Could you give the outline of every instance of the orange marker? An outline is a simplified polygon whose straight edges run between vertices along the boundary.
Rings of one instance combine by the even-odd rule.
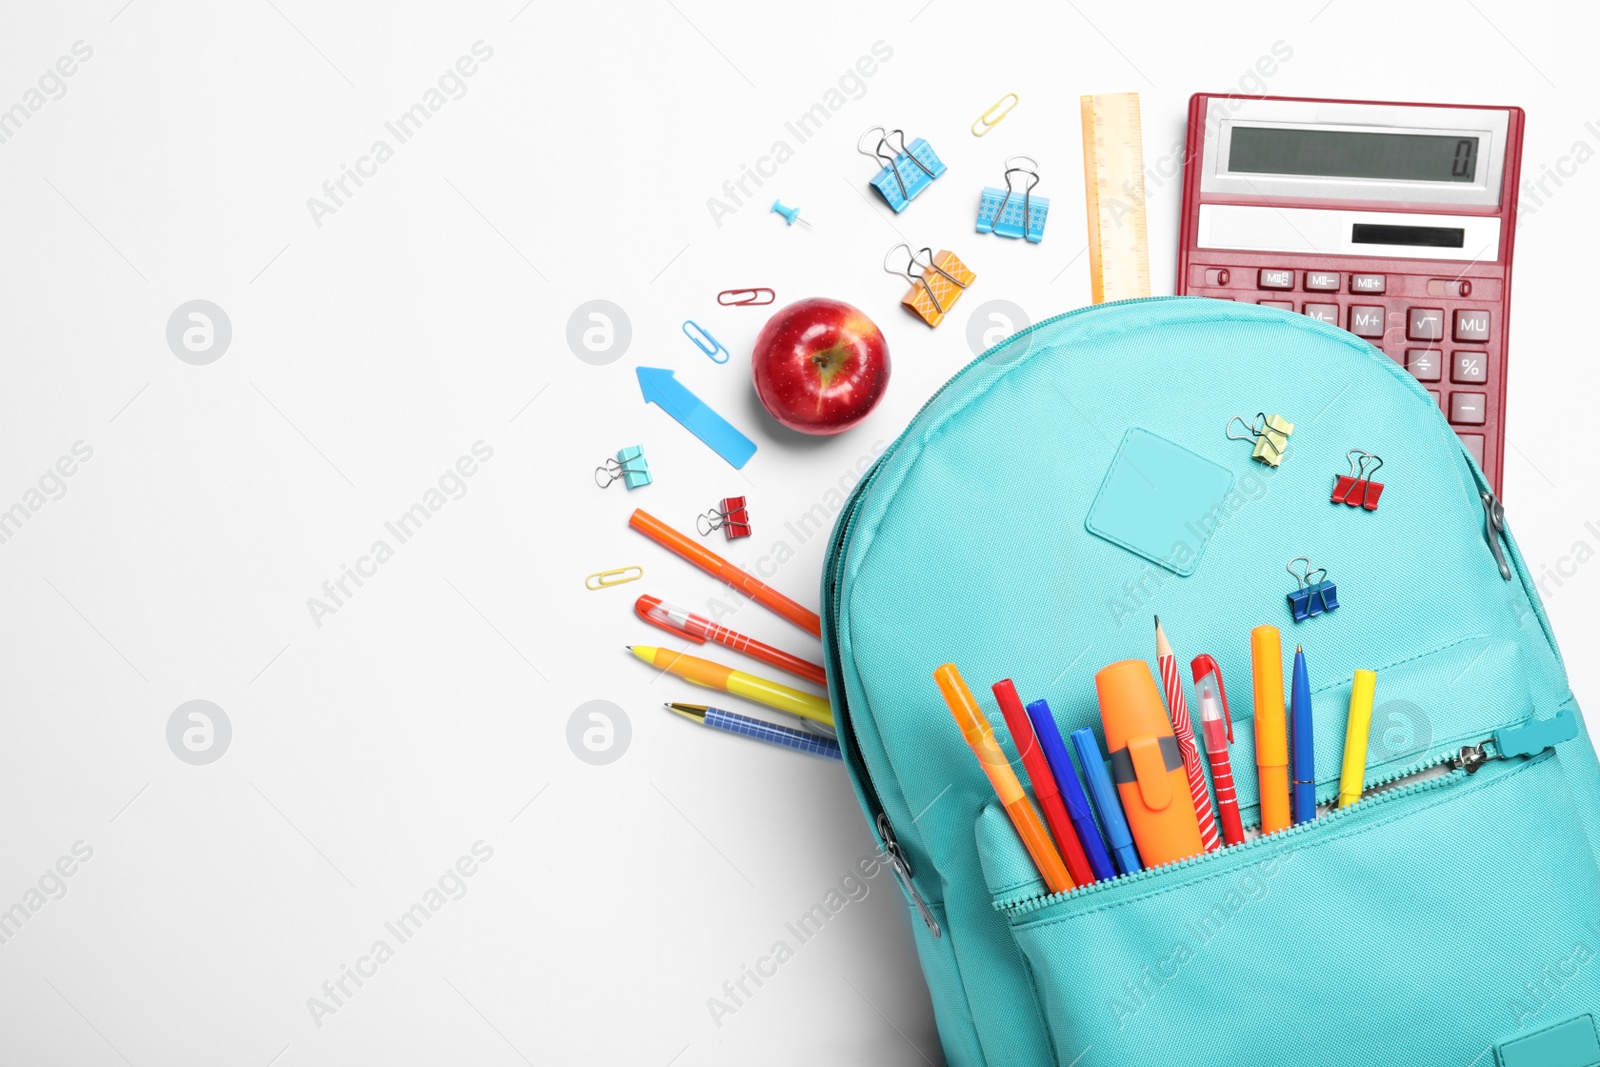
[[[1113,775],[1128,823],[1145,867],[1154,867],[1203,853],[1204,848],[1181,751],[1148,665],[1142,660],[1123,660],[1102,669],[1094,676]]]
[[[933,676],[967,743],[972,749],[1011,819],[1018,834],[1050,891],[1055,894],[1074,888],[1074,884],[1060,856],[1010,764],[996,741],[993,730],[955,665],[945,664],[936,670]]]
[[[1287,718],[1284,693],[1281,643],[1278,629],[1270,624],[1254,627],[1251,633],[1255,744],[1260,786],[1261,833],[1270,834],[1291,826],[1288,765]]]
[[[816,637],[821,637],[820,616],[781,593],[642,510],[633,511],[628,521],[631,527],[720,580],[734,587],[770,610]]]

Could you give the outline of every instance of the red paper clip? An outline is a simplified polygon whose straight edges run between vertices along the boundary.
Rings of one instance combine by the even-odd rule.
[[[703,537],[719,529],[723,530],[728,540],[751,536],[751,528],[745,498],[740,496],[721,499],[718,506],[697,517],[697,528]]]
[[[1383,483],[1372,480],[1370,475],[1375,474],[1383,465],[1382,459],[1373,453],[1358,449],[1351,449],[1346,453],[1351,467],[1350,474],[1337,477],[1331,498],[1332,502],[1375,511],[1384,488]]]
[[[758,306],[772,304],[775,300],[775,291],[769,288],[754,288],[728,290],[720,292],[717,297],[719,305],[726,306]]]

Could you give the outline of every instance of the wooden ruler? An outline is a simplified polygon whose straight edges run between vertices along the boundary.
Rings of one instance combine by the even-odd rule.
[[[1081,96],[1081,108],[1090,263],[1093,303],[1150,296],[1144,175],[1138,93],[1119,93]]]

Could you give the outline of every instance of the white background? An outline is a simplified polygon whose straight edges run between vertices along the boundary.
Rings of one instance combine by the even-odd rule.
[[[61,1064],[940,1063],[940,1052],[898,891],[885,872],[718,1027],[706,1005],[873,849],[840,767],[695,728],[658,707],[695,694],[621,651],[659,636],[630,614],[640,592],[702,607],[719,586],[625,528],[635,505],[684,528],[723,495],[747,495],[756,536],[712,546],[750,567],[782,538],[796,551],[773,583],[813,605],[825,545],[784,531],[970,357],[966,322],[985,299],[1010,299],[1036,320],[1087,302],[1078,95],[1138,90],[1148,163],[1177,150],[1190,93],[1233,91],[1278,40],[1294,54],[1248,92],[1526,107],[1525,175],[1561,165],[1572,175],[1527,213],[1517,241],[1505,502],[1535,574],[1565,572],[1547,600],[1580,697],[1594,691],[1600,506],[1593,445],[1592,298],[1600,114],[1590,26],[1554,3],[1324,4],[959,5],[952,0],[764,5],[657,0],[596,8],[517,0],[432,4],[98,2],[7,7],[0,33],[0,109],[17,102],[80,39],[94,54],[0,149],[0,510],[18,501],[79,440],[94,454],[0,549],[0,910],[18,902],[80,840],[93,854],[0,950],[0,1061]],[[864,425],[835,440],[809,440],[778,430],[754,404],[746,359],[765,312],[715,305],[718,290],[754,285],[854,302],[885,329],[895,364],[887,400]],[[494,454],[425,528],[318,627],[306,602],[338,576],[480,439]],[[980,276],[943,327],[933,332],[896,306],[904,284],[880,272],[883,252],[902,237],[959,252]],[[479,840],[494,856],[319,1027],[307,1005]],[[882,122],[930,140],[950,170],[900,218],[877,203],[856,136]],[[974,234],[972,205],[1014,151],[1036,156],[1053,209],[1042,246]],[[741,476],[639,397],[639,363],[666,367],[760,444]],[[626,309],[633,342],[616,363],[591,367],[567,348],[567,316],[596,297]],[[219,361],[192,367],[167,348],[168,315],[196,297],[226,309],[234,339]],[[167,747],[168,716],[192,698],[224,708],[234,737],[218,762],[191,767]],[[632,742],[611,765],[585,764],[567,745],[568,717],[590,699],[624,708]],[[481,39],[494,53],[408,144],[383,130]],[[808,144],[784,130],[880,40],[894,53]],[[1154,291],[1172,292],[1180,181],[1149,189]],[[705,203],[782,137],[795,156],[718,228]],[[383,136],[396,154],[318,227],[305,203]],[[643,444],[657,484],[597,490],[591,469],[621,446]],[[744,608],[730,623],[811,657],[817,644],[764,610]],[[735,356],[716,367],[678,332],[693,317]],[[982,141],[968,125],[1008,90],[1022,103]],[[588,593],[585,574],[635,563],[645,581]],[[777,195],[816,226],[788,228],[765,209]],[[1427,545],[1394,548],[1426,568]]]

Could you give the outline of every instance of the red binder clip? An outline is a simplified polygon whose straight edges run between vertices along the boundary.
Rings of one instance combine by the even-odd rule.
[[[1373,453],[1358,449],[1350,449],[1347,454],[1351,469],[1349,474],[1337,477],[1330,501],[1375,511],[1384,488],[1384,484],[1371,478],[1383,465],[1382,459]]]
[[[702,536],[707,536],[719,529],[723,530],[727,539],[731,540],[750,536],[752,532],[744,496],[723,498],[718,506],[697,517],[697,528]]]

